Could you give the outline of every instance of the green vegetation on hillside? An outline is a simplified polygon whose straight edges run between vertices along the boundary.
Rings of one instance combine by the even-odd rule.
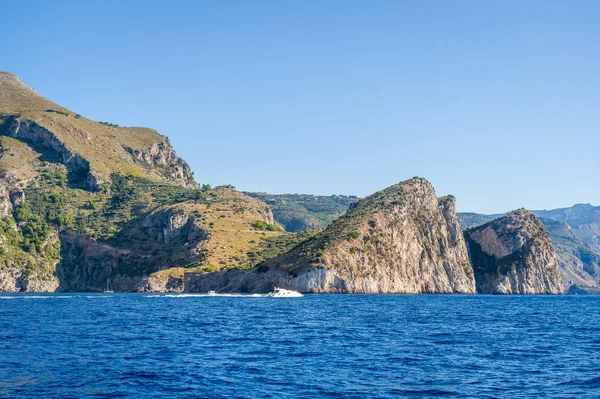
[[[246,192],[246,194],[259,199],[265,202],[271,207],[276,222],[282,225],[286,231],[293,232],[298,232],[307,229],[321,229],[327,226],[346,211],[352,203],[356,201],[359,197],[342,195],[322,196],[299,194],[286,194],[278,195],[263,193],[258,193]]]
[[[253,226],[257,229],[259,230],[274,231],[280,231],[282,230],[279,226],[272,224],[266,222],[262,220],[259,220],[255,222]]]
[[[112,183],[105,192],[95,193],[80,189],[74,189],[66,186],[66,169],[51,163],[41,170],[36,182],[24,190],[26,201],[16,208],[16,214],[27,212],[38,217],[46,224],[59,228],[70,228],[88,234],[91,238],[107,240],[112,237],[131,221],[145,215],[151,210],[159,206],[192,200],[201,202],[206,200],[207,192],[153,181],[143,178],[115,174],[111,176]]]
[[[460,224],[463,229],[466,229],[482,225],[494,219],[500,215],[488,215],[473,213],[456,213]]]

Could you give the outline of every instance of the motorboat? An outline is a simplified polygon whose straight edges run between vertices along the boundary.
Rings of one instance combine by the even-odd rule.
[[[274,287],[274,290],[268,294],[269,297],[280,298],[285,298],[300,297],[304,296],[299,292],[294,290],[289,290],[277,287]]]
[[[206,294],[211,295],[215,295],[217,294],[216,291],[212,290],[211,290]]]

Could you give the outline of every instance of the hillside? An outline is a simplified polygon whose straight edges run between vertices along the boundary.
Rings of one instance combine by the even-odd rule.
[[[148,128],[126,128],[95,122],[55,104],[35,92],[12,74],[0,73],[0,291],[96,291],[104,289],[109,280],[112,289],[121,291],[144,290],[183,290],[183,271],[209,272],[225,268],[249,268],[271,256],[275,256],[295,245],[304,236],[283,233],[274,223],[270,208],[262,201],[249,197],[228,186],[213,188],[196,184],[188,164],[177,156],[166,137]]]
[[[277,195],[258,192],[244,192],[248,195],[266,202],[271,208],[276,222],[283,226],[286,231],[293,232],[299,232],[308,229],[322,229],[326,227],[337,218],[347,211],[350,205],[358,199],[358,197],[341,195],[321,196],[302,194],[285,194]]]
[[[273,285],[289,287],[305,292],[372,293],[475,293],[475,285],[466,247],[460,227],[456,218],[454,197],[437,197],[431,184],[422,178],[414,178],[393,186],[353,203],[348,212],[336,220],[318,235],[293,248],[290,252],[264,262],[249,272],[233,271],[201,276],[189,275],[188,285],[190,290],[203,292],[208,290],[264,292],[270,290]]]
[[[124,127],[95,122],[55,104],[38,94],[12,74],[1,72],[0,77],[0,134],[19,140],[44,156],[44,160],[62,164],[66,167],[70,184],[95,191],[99,191],[109,185],[111,174],[116,173],[167,182],[192,188],[196,187],[191,170],[185,161],[178,157],[171,146],[167,137],[161,135],[152,129]]]

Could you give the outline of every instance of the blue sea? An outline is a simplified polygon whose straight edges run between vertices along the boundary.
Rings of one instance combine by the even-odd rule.
[[[302,298],[270,298],[266,297],[121,294],[0,294],[0,398],[423,398],[600,398],[600,296],[307,295]]]

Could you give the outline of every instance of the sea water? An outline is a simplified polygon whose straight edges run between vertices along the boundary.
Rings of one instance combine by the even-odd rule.
[[[121,397],[146,398],[425,398],[442,397],[473,398],[600,398],[600,296],[307,295],[302,298],[280,298],[235,296],[117,294],[0,294],[0,398],[104,398]]]

